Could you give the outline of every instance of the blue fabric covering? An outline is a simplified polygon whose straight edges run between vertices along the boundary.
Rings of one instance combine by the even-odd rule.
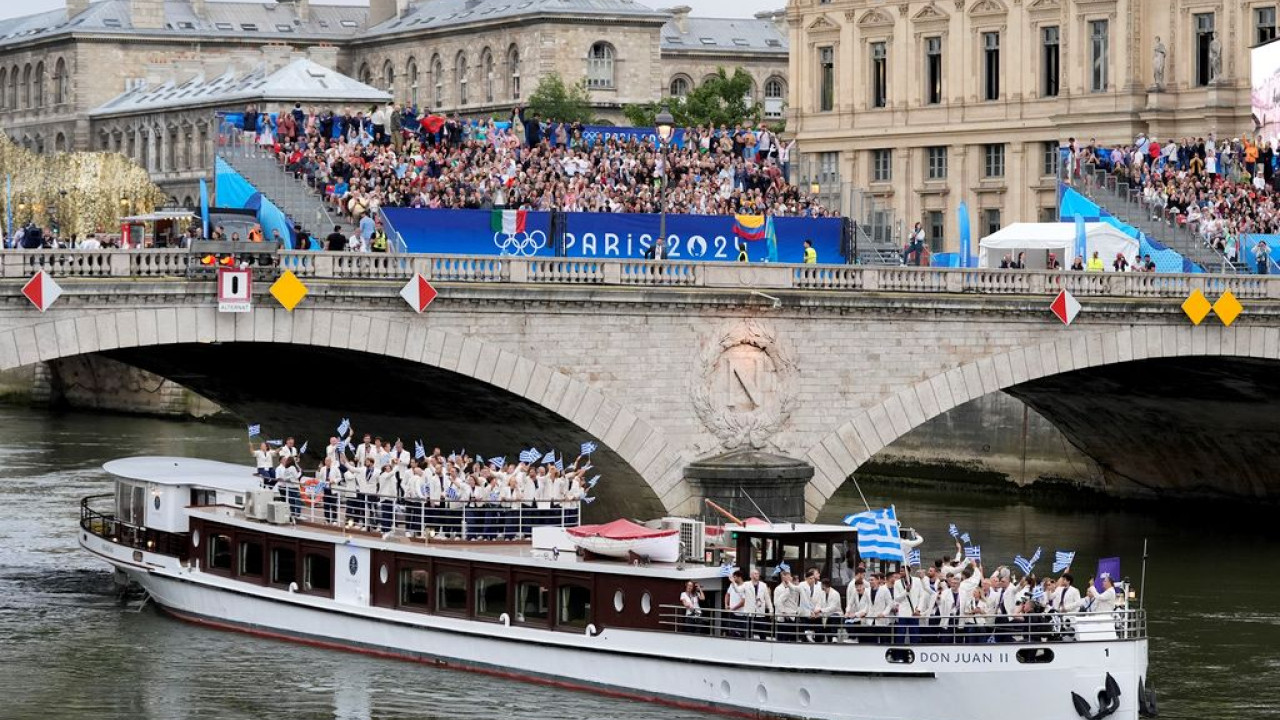
[[[1274,263],[1280,263],[1280,235],[1258,234],[1246,234],[1239,237],[1240,248],[1238,257],[1247,264],[1250,272],[1257,272],[1257,264],[1254,252],[1255,248],[1259,241],[1265,241],[1268,246],[1270,257]],[[1271,273],[1276,272],[1277,268],[1273,264],[1269,269]]]
[[[256,188],[221,158],[217,158],[215,170],[215,190],[218,207],[246,209],[256,210],[258,221],[263,227],[264,238],[271,238],[274,230],[279,230],[281,235],[293,246],[293,234],[292,227],[284,213],[269,200],[262,196]]]
[[[1139,240],[1139,252],[1143,255],[1151,255],[1158,272],[1181,273],[1200,273],[1205,271],[1178,253],[1150,239],[1137,229],[1119,220],[1092,201],[1066,185],[1060,185],[1061,198],[1060,209],[1060,221],[1071,223],[1078,214],[1086,222],[1105,222],[1120,230],[1129,236]],[[1070,259],[1066,259],[1064,267],[1069,266]]]

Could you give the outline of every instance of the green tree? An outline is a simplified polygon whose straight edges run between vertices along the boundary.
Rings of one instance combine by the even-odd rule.
[[[670,110],[678,127],[684,127],[704,125],[729,126],[759,122],[762,115],[762,109],[759,103],[748,100],[747,96],[753,85],[753,80],[749,73],[741,67],[735,68],[732,75],[721,66],[715,74],[707,78],[703,83],[683,97],[675,97],[659,102],[625,106],[624,114],[633,125],[648,127],[654,125],[656,116],[664,106]]]
[[[528,97],[526,119],[531,119],[535,113],[545,121],[590,123],[593,117],[590,98],[584,80],[568,85],[558,73],[553,72],[541,78],[533,93]]]

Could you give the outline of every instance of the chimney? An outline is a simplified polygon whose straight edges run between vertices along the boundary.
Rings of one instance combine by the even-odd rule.
[[[297,7],[297,11],[298,19],[307,24],[310,20],[310,0],[299,0]]]
[[[260,49],[262,61],[265,64],[266,72],[270,73],[286,66],[291,60],[291,46],[280,44],[269,44],[261,47]]]
[[[89,0],[66,0],[67,18],[70,20],[78,15],[88,9]]]
[[[755,12],[754,18],[761,20],[771,21],[776,25],[778,30],[785,35],[788,31],[786,19],[786,12],[784,8],[778,10]]]
[[[134,29],[164,29],[165,23],[164,0],[130,0],[131,23]]]
[[[185,57],[173,61],[173,68],[172,77],[176,84],[181,85],[194,78],[203,74],[204,68],[203,63],[199,58],[193,57]]]
[[[691,6],[683,5],[670,8],[667,10],[672,14],[674,23],[678,31],[683,34],[688,32],[688,17],[692,10]]]
[[[174,79],[174,68],[172,64],[163,62],[157,62],[155,63],[147,63],[144,67],[144,78],[148,87],[153,89],[157,88]]]
[[[192,10],[196,17],[202,19],[207,19],[205,3],[205,0],[191,0],[191,4]]]
[[[201,58],[203,70],[203,74],[205,81],[210,81],[222,77],[232,65],[231,61],[224,55],[219,56],[205,56]]]
[[[330,45],[320,45],[308,47],[306,53],[307,58],[316,64],[329,69],[336,71],[338,60],[338,51],[337,47]]]
[[[367,27],[373,27],[400,16],[403,0],[370,0],[369,5],[369,12],[367,18]]]

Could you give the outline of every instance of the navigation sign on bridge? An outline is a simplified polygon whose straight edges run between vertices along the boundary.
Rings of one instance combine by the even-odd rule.
[[[251,297],[251,273],[249,269],[222,267],[217,270],[218,304],[218,312],[244,313],[250,312],[252,308]]]
[[[1065,325],[1070,325],[1079,313],[1082,306],[1068,291],[1062,290],[1051,304],[1050,308],[1054,315]]]
[[[439,294],[434,288],[420,273],[416,273],[401,290],[399,295],[418,313],[422,313]]]
[[[22,287],[22,294],[43,313],[62,295],[62,289],[45,270],[40,270]]]

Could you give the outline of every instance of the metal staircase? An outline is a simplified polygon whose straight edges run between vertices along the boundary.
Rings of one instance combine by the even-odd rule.
[[[233,149],[226,152],[219,152],[219,157],[225,161],[285,214],[291,222],[299,224],[320,242],[339,225],[344,234],[350,236],[355,230],[355,226],[343,216],[331,213],[320,194],[305,181],[286,171],[276,158],[264,153],[255,154]]]

